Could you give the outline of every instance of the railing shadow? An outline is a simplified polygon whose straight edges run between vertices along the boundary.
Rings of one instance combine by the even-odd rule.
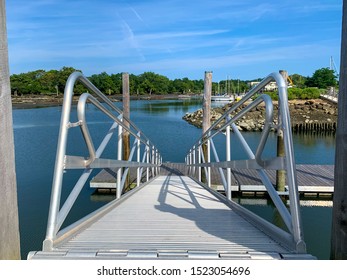
[[[181,237],[182,243],[187,243],[188,249],[196,249],[196,244],[201,244],[201,250],[218,250],[222,251],[235,250],[239,253],[246,253],[250,251],[260,251],[266,253],[271,253],[276,252],[280,253],[289,252],[282,247],[268,236],[263,233],[217,197],[211,192],[199,185],[190,178],[184,179],[180,176],[168,176],[162,185],[158,197],[159,205],[155,205],[156,209],[162,212],[170,213],[185,220],[191,221],[188,228],[190,235]],[[194,244],[192,248],[188,247]]]

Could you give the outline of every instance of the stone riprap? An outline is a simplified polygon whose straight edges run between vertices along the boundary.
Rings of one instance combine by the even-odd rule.
[[[315,131],[318,132],[335,132],[337,124],[337,105],[320,99],[313,99],[311,100],[293,100],[289,101],[289,107],[291,118],[292,131],[297,132]],[[264,104],[260,104],[236,122],[237,127],[241,131],[262,131],[264,124],[265,109]],[[191,113],[186,113],[183,117],[187,122],[197,127],[202,127],[202,108],[196,111]],[[232,102],[221,107],[211,109],[211,125],[224,114],[233,104]],[[274,105],[274,121],[277,125],[278,108],[278,104],[275,100]],[[247,103],[236,110],[236,114],[247,105]],[[223,121],[216,127],[218,128],[222,126],[225,122]],[[230,116],[233,117],[235,113]]]

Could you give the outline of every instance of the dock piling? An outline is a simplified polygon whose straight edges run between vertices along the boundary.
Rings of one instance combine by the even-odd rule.
[[[347,91],[347,0],[343,0],[343,6],[341,48],[341,58],[339,87],[338,108],[338,117],[336,139],[335,170],[335,176],[333,206],[331,254],[331,259],[347,259],[347,187],[346,189],[347,181],[346,173],[347,169],[347,112],[346,108],[347,104],[347,97],[346,99]]]
[[[203,107],[203,113],[202,134],[204,134],[210,128],[211,124],[211,104],[212,82],[212,72],[210,71],[206,71],[205,73],[204,86]],[[204,159],[209,162],[210,154],[209,140],[207,140],[207,142],[202,146]],[[205,183],[210,187],[211,185],[210,167],[207,167],[207,171],[206,173],[204,168],[202,177]]]
[[[0,259],[20,259],[20,248],[19,227],[18,214],[17,187],[15,167],[14,146],[11,95],[9,70],[8,59],[8,48],[6,26],[6,18],[5,1],[1,0],[0,3],[0,86],[0,170],[0,191],[1,189],[0,201]]]

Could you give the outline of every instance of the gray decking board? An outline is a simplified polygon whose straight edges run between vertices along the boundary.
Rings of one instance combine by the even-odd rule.
[[[123,256],[136,252],[157,252],[157,255],[169,253],[174,254],[178,252],[185,254],[207,251],[211,253],[215,252],[219,256],[236,254],[240,259],[252,255],[268,255],[293,254],[243,218],[211,192],[207,190],[190,178],[185,176],[168,176],[159,176],[150,183],[130,196],[99,219],[67,241],[54,248],[71,256],[88,257],[102,255]]]
[[[332,193],[334,184],[334,165],[319,165],[299,164],[296,165],[298,185],[299,187],[299,192],[328,192]],[[257,170],[247,169],[232,169],[232,186],[239,186],[241,190],[246,189],[252,192],[252,186],[254,186],[254,191],[258,191],[260,186],[264,186],[258,175]],[[184,164],[170,163],[164,163],[164,175],[167,169],[173,171],[177,170],[181,174],[187,175],[189,169]],[[222,185],[222,183],[218,169],[212,167],[212,175],[211,180],[213,185]],[[276,183],[276,170],[265,170],[274,186]],[[162,166],[161,170],[163,170]]]
[[[297,175],[299,190],[300,193],[318,192],[327,193],[333,193],[334,179],[334,165],[320,165],[298,164],[297,167]],[[256,170],[246,169],[233,169],[231,178],[232,182],[232,191],[252,191],[252,185],[253,187],[253,191],[265,191],[261,187],[263,184],[259,177]],[[103,170],[92,180],[92,184],[100,188],[116,188],[116,172],[110,169],[108,170]],[[189,173],[189,167],[182,163],[164,163],[160,168],[160,175],[191,175],[197,177]],[[212,175],[211,180],[213,185],[222,185],[222,183],[218,169],[212,168]],[[276,183],[276,170],[267,170],[266,172],[274,186]],[[131,181],[136,181],[136,169],[132,169],[130,173]]]

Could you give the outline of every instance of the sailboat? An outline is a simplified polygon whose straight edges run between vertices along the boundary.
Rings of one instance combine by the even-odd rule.
[[[211,96],[211,101],[214,102],[229,102],[234,101],[234,96],[226,94],[222,95],[215,95]]]
[[[234,101],[234,95],[228,93],[228,88],[230,88],[229,82],[229,77],[227,77],[226,92],[225,94],[221,94],[219,93],[216,95],[211,96],[211,101],[214,102],[230,102]],[[218,92],[220,92],[219,89],[219,82],[218,85]]]

